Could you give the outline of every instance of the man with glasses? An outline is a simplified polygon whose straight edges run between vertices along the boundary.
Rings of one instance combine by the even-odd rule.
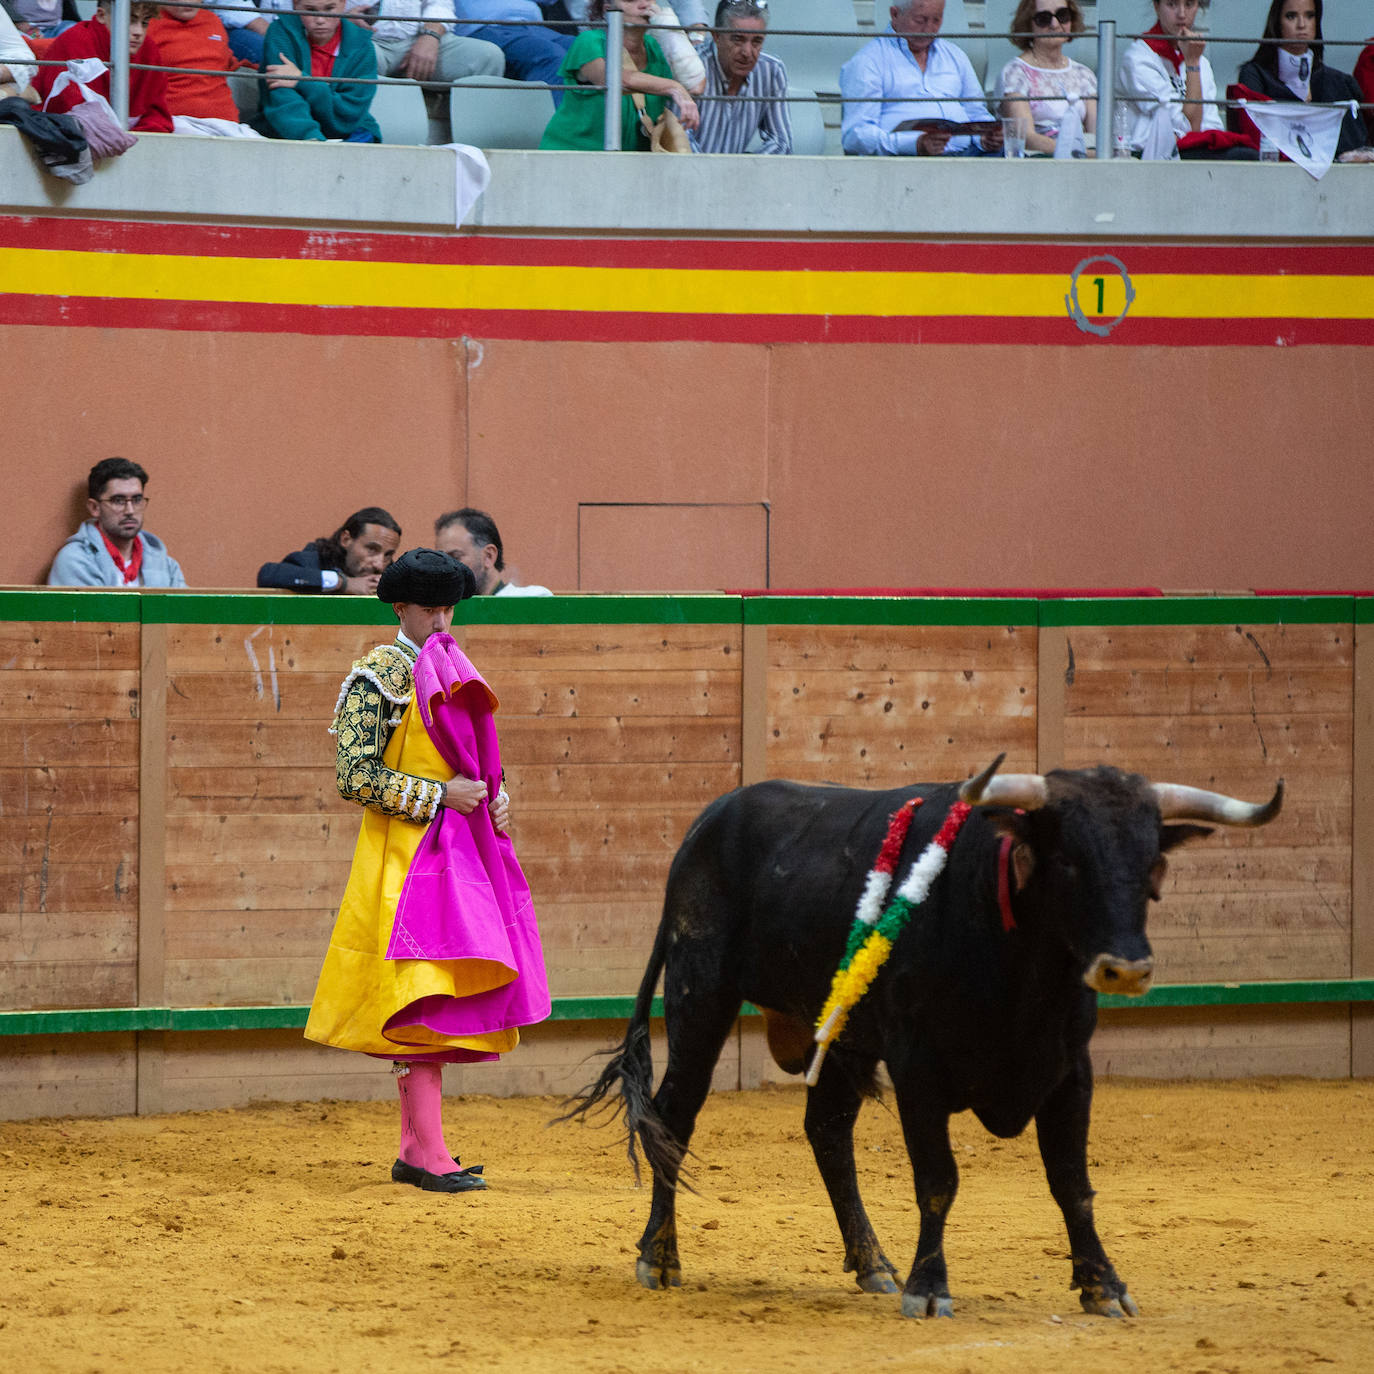
[[[187,585],[179,565],[168,553],[162,541],[142,529],[148,501],[144,489],[149,477],[141,465],[116,456],[97,463],[89,472],[87,508],[90,517],[63,545],[53,562],[47,585],[71,587],[183,587]]]
[[[787,100],[787,74],[783,61],[762,52],[768,21],[768,0],[721,0],[716,11],[714,41],[701,52],[707,80],[700,104],[700,125],[690,135],[695,151],[706,153],[734,153],[791,154],[793,146]]]
[[[919,156],[1001,154],[1002,130],[984,103],[982,88],[969,58],[958,46],[938,36],[943,22],[945,0],[899,0],[890,8],[890,25],[883,35],[866,44],[840,71],[840,89],[843,101],[842,146],[846,154]],[[954,132],[963,123],[983,126],[973,136]]]

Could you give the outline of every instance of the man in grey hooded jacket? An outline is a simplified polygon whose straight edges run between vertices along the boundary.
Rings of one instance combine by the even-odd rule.
[[[143,468],[125,458],[102,459],[89,473],[87,509],[90,517],[63,545],[54,560],[48,579],[49,586],[134,587],[186,587],[186,581],[178,564],[170,556],[161,540],[141,529],[149,499],[143,490],[149,478]]]

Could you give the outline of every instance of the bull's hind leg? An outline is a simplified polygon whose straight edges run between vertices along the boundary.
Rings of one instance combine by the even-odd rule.
[[[649,1156],[653,1171],[653,1195],[649,1220],[640,1242],[636,1273],[639,1282],[651,1290],[680,1286],[681,1274],[677,1243],[675,1204],[682,1159],[686,1155],[698,1113],[708,1094],[715,1065],[740,1008],[738,993],[726,993],[698,968],[688,979],[670,963],[665,976],[665,1026],[668,1042],[668,1063],[652,1104],[655,1112],[671,1138],[671,1147]]]
[[[896,1293],[895,1268],[884,1255],[865,1210],[858,1188],[853,1145],[853,1130],[865,1088],[871,1080],[877,1061],[860,1062],[843,1050],[835,1050],[826,1058],[816,1085],[808,1091],[805,1124],[806,1134],[834,1210],[845,1248],[845,1272],[854,1272],[859,1286],[866,1292]]]

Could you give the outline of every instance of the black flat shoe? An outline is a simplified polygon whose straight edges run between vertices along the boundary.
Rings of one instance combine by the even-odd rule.
[[[487,1189],[487,1185],[482,1177],[468,1170],[442,1175],[430,1172],[397,1159],[391,1169],[392,1181],[418,1187],[425,1191],[440,1193],[455,1193]]]

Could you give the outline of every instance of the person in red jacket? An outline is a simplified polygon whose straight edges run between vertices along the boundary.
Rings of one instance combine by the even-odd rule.
[[[1363,104],[1374,104],[1374,39],[1372,39],[1361,52],[1354,69],[1353,75],[1363,94]],[[1374,139],[1374,109],[1366,109],[1362,111],[1372,141]]]
[[[165,73],[137,70],[130,73],[129,124],[139,132],[172,132],[173,124],[167,105],[167,86]],[[75,24],[54,39],[45,56],[51,61],[66,61],[95,57],[109,65],[111,53],[108,7],[103,3],[98,5],[93,19]],[[147,36],[148,26],[157,14],[157,6],[142,0],[133,0],[130,21],[130,49],[133,62],[158,66],[163,65],[160,50]],[[49,112],[62,114],[85,99],[74,84],[67,84],[46,108]],[[63,67],[43,66],[33,84],[45,102]],[[108,71],[89,85],[91,90],[109,100],[110,80]]]
[[[160,49],[163,65],[189,70],[166,73],[168,86],[167,104],[174,121],[175,133],[262,137],[240,121],[240,113],[226,76],[204,75],[204,70],[228,73],[255,64],[237,57],[232,51],[225,26],[215,12],[190,5],[163,5],[148,30],[148,37]]]

